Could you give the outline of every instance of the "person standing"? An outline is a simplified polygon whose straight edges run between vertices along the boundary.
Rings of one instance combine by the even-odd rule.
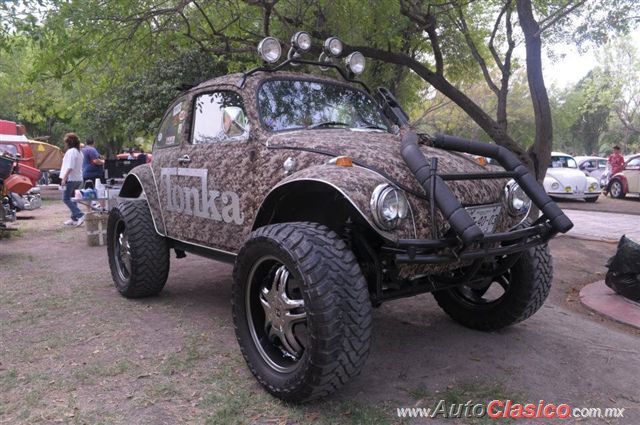
[[[610,190],[611,177],[619,172],[623,171],[624,167],[624,158],[622,154],[619,146],[613,146],[613,153],[608,157],[607,162],[607,166],[610,170],[609,181],[605,190],[604,193],[606,196]]]
[[[84,181],[91,180],[95,186],[96,179],[101,179],[104,183],[104,160],[100,158],[100,154],[94,146],[95,142],[91,137],[86,140],[86,145],[82,150],[83,160],[82,173]]]
[[[83,180],[82,168],[83,162],[83,155],[80,150],[80,141],[78,137],[75,133],[67,133],[64,137],[64,142],[66,147],[66,151],[64,156],[60,173],[61,181],[61,185],[63,188],[63,201],[71,211],[71,215],[70,219],[65,221],[63,225],[72,226],[80,226],[84,222],[85,216],[78,207],[72,200],[75,191],[81,187]]]

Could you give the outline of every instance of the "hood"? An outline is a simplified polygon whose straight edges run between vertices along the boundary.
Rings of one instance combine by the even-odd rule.
[[[267,139],[267,146],[281,148],[291,147],[296,150],[316,150],[330,153],[336,156],[349,156],[366,167],[384,173],[397,183],[401,184],[422,195],[424,192],[402,158],[400,151],[400,136],[380,132],[338,129],[302,130],[274,134]],[[482,181],[448,181],[448,185],[463,205],[494,203],[501,200],[502,188],[506,182],[499,180],[484,180]],[[464,155],[425,146],[420,147],[426,158],[438,158],[438,173],[463,173],[488,171]],[[318,153],[324,163],[329,157]]]
[[[566,186],[584,185],[586,181],[586,177],[584,173],[578,169],[570,168],[549,168],[546,173],[546,177],[551,177],[556,179],[561,185]]]

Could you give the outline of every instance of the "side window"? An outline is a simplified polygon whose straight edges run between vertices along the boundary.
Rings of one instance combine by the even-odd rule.
[[[245,113],[244,104],[241,96],[235,92],[229,91],[219,91],[219,92],[200,94],[195,100],[193,117],[194,116],[192,137],[191,144],[201,144],[216,143],[226,141],[238,141],[247,139],[249,132],[249,124]]]
[[[606,160],[598,160],[598,167],[602,169],[606,168],[607,162]]]
[[[185,97],[180,97],[170,108],[161,124],[159,131],[156,138],[156,146],[162,148],[162,147],[177,146],[181,144],[182,140],[182,132],[187,114],[187,108],[188,104]]]

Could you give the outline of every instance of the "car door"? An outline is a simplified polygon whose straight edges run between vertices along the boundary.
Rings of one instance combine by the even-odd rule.
[[[162,217],[160,217],[164,225],[165,235],[173,237],[174,235],[171,230],[175,229],[174,216],[167,213],[171,205],[168,176],[177,174],[178,159],[180,155],[181,146],[185,138],[188,102],[189,96],[184,95],[175,100],[165,114],[161,122],[160,128],[156,136],[153,149],[153,159],[151,165],[157,189]]]
[[[191,128],[188,137],[181,145],[175,170],[167,169],[163,178],[168,193],[167,226],[170,235],[179,240],[221,250],[234,252],[239,248],[249,231],[251,223],[246,210],[251,201],[250,190],[256,155],[249,137],[249,126],[242,97],[235,90],[219,89],[195,94],[190,102],[191,114],[190,122]]]

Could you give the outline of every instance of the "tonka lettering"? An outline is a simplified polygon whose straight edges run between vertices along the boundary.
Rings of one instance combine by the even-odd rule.
[[[167,196],[167,210],[173,212],[240,225],[244,223],[244,216],[240,209],[239,197],[237,193],[229,191],[208,190],[208,169],[189,169],[161,168],[161,180],[166,190]],[[200,180],[199,187],[177,185],[177,177],[194,177]]]

